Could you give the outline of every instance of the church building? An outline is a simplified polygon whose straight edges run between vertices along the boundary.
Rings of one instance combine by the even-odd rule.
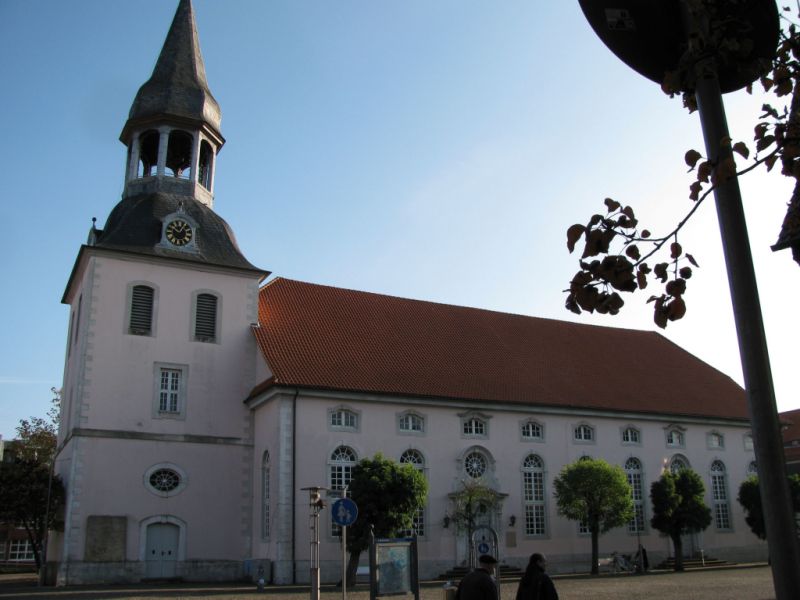
[[[127,148],[124,191],[102,227],[93,226],[74,263],[61,301],[70,307],[57,468],[67,490],[63,532],[50,532],[47,557],[59,585],[152,579],[241,580],[262,567],[272,583],[309,583],[309,485],[329,488],[329,500],[346,487],[355,463],[378,452],[421,469],[430,484],[427,504],[415,517],[421,578],[434,577],[468,560],[467,534],[452,522],[452,495],[474,480],[493,488],[498,501],[483,513],[482,524],[501,563],[523,567],[532,552],[545,552],[554,572],[588,571],[591,538],[581,524],[558,516],[552,484],[562,467],[586,455],[623,467],[632,486],[636,515],[631,522],[600,537],[601,554],[634,552],[641,541],[654,563],[669,556],[672,544],[650,526],[649,487],[667,469],[690,467],[702,476],[713,518],[708,530],[686,538],[685,550],[734,561],[766,559],[766,546],[751,533],[735,497],[740,484],[756,468],[744,390],[732,380],[656,333],[586,325],[387,296],[285,279],[249,262],[215,205],[216,159],[224,144],[220,109],[206,81],[191,0],[181,0],[151,77],[139,89],[119,139]],[[337,582],[341,572],[340,531],[323,509],[320,521],[321,581]]]

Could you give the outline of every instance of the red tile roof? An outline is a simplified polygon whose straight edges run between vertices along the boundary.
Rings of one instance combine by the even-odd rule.
[[[779,419],[781,423],[783,441],[785,446],[790,446],[794,441],[796,446],[800,444],[800,409],[795,410],[783,412],[779,414]]]
[[[733,380],[656,333],[587,325],[393,297],[277,278],[260,290],[259,327],[254,329],[258,344],[275,377],[254,389],[256,394],[273,385],[477,401],[488,404],[502,403],[747,419],[746,394]]]

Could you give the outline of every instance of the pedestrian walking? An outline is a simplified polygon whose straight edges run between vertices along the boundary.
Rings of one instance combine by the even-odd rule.
[[[479,558],[479,566],[475,569],[467,574],[459,583],[454,600],[499,600],[498,588],[494,576],[497,561],[492,555],[481,555]]]
[[[546,573],[546,559],[544,555],[539,553],[534,553],[531,556],[524,575],[520,581],[516,596],[516,600],[558,600],[558,595],[554,585],[551,579]]]

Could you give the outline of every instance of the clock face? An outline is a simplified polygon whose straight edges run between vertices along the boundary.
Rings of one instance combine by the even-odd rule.
[[[191,226],[186,222],[177,218],[169,223],[166,228],[166,237],[169,242],[177,246],[183,246],[187,244],[192,240],[193,234]]]

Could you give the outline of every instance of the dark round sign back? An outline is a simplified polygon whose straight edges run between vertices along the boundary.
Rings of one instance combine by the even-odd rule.
[[[579,0],[580,5],[593,30],[613,53],[628,66],[654,82],[661,84],[667,71],[674,71],[685,48],[685,35],[681,16],[679,0]],[[734,16],[749,24],[752,28],[753,49],[747,57],[735,64],[723,64],[718,66],[718,75],[721,91],[725,93],[741,89],[756,79],[759,74],[756,67],[760,59],[770,60],[774,58],[779,36],[779,25],[777,7],[774,0],[744,0],[737,2],[729,2],[729,15]]]

